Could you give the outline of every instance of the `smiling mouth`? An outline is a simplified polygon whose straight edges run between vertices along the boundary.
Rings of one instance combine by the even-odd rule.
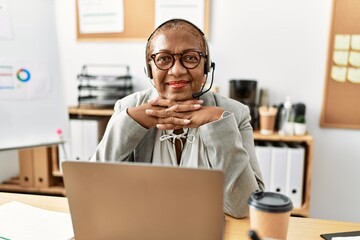
[[[180,81],[173,81],[166,83],[170,86],[176,88],[180,88],[186,86],[188,83],[188,81],[182,80]]]

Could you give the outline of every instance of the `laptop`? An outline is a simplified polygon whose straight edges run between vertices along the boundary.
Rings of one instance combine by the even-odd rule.
[[[185,168],[166,166],[161,166],[133,163],[108,163],[72,161],[66,161],[62,163],[65,188],[68,201],[76,240],[104,239],[145,240],[222,240],[225,221],[223,209],[223,193],[224,175],[222,171],[216,170]]]

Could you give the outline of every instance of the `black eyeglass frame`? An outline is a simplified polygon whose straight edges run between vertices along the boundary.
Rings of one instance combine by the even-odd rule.
[[[156,53],[150,55],[150,59],[152,59],[153,60],[156,67],[161,70],[168,70],[174,66],[176,60],[175,56],[178,55],[180,56],[179,59],[180,62],[183,67],[187,69],[193,69],[200,65],[201,59],[201,57],[205,58],[206,60],[207,56],[204,52],[197,50],[190,49],[192,50],[187,50],[181,53],[172,53],[164,51]],[[195,52],[199,55],[200,59],[200,61],[193,67],[188,67],[184,65],[182,56],[190,52]],[[172,59],[173,60],[171,65],[169,67],[165,68],[160,68],[156,63],[155,59],[158,54],[163,54],[165,53],[171,55]]]

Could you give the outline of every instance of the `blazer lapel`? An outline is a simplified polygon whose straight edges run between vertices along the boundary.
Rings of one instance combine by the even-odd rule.
[[[134,152],[134,162],[145,162],[150,163],[152,162],[152,158],[155,141],[156,133],[157,128],[153,128],[149,130],[149,131],[145,136],[139,143]]]

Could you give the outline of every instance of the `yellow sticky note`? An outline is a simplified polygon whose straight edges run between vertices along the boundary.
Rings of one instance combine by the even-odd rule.
[[[350,67],[349,69],[348,67],[348,73],[347,78],[350,82],[360,84],[360,68],[354,68]]]
[[[336,81],[340,82],[344,82],[346,81],[346,77],[347,69],[346,67],[332,66],[331,71],[331,78]]]
[[[351,49],[355,50],[359,50],[360,52],[360,35],[356,34],[355,34],[351,36]]]
[[[341,34],[337,34],[336,36],[335,34],[334,49],[337,50],[348,50],[350,47],[350,35]]]
[[[333,60],[336,65],[345,65],[345,67],[348,63],[349,52],[347,51],[334,51],[333,54]]]
[[[350,51],[349,62],[352,66],[356,67],[360,67],[360,50],[359,52],[355,51]]]

